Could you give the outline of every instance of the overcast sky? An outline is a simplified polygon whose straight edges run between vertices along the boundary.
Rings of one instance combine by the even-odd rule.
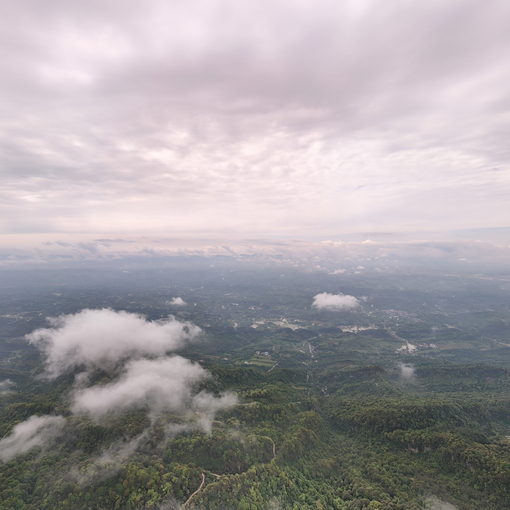
[[[120,235],[329,237],[356,231],[427,231],[510,226],[510,166],[510,3],[506,0],[369,0],[137,1],[2,0],[0,7],[0,171],[0,232],[8,235],[111,234]]]

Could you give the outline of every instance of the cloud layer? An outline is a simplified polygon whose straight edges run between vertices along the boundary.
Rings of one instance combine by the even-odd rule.
[[[325,292],[324,293],[320,293],[314,296],[312,306],[317,309],[321,310],[338,311],[354,309],[360,306],[359,300],[354,296],[343,294],[333,294]]]
[[[313,236],[365,229],[398,230],[509,225],[510,211],[506,202],[510,189],[508,129],[510,71],[507,63],[510,35],[507,25],[510,7],[507,1],[439,0],[389,0],[305,1],[212,2],[152,1],[149,6],[130,0],[93,0],[85,3],[51,0],[3,1],[0,16],[10,21],[0,35],[1,56],[0,167],[4,175],[0,185],[0,231],[14,233],[128,233],[165,235],[274,234]]]
[[[88,368],[112,365],[126,358],[153,355],[160,355],[173,350],[196,338],[200,332],[200,328],[188,322],[180,322],[171,317],[161,321],[148,321],[142,315],[108,309],[85,309],[75,314],[65,315],[49,319],[52,327],[39,329],[27,335],[27,339],[41,349],[45,356],[45,360],[48,376],[54,377],[81,366]]]

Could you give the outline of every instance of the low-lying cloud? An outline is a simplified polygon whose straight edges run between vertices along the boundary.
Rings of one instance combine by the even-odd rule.
[[[179,297],[174,297],[169,301],[169,305],[174,306],[186,306],[187,304],[185,300],[183,298]]]
[[[74,395],[73,412],[78,413],[85,413],[95,417],[136,407],[146,407],[155,411],[166,409],[183,413],[193,409],[207,413],[212,413],[234,402],[201,393],[193,397],[193,389],[201,381],[209,377],[209,373],[199,365],[179,356],[174,356],[165,358],[153,360],[144,359],[131,361],[126,364],[124,371],[118,379],[106,385],[98,385],[77,390]]]
[[[216,412],[236,405],[236,395],[228,392],[218,396],[200,389],[200,383],[210,377],[210,373],[198,364],[171,352],[196,338],[201,332],[200,328],[192,323],[179,321],[172,317],[158,321],[149,321],[143,315],[108,309],[86,309],[77,313],[50,319],[51,328],[39,329],[26,336],[28,340],[39,348],[45,357],[47,375],[51,378],[76,369],[86,368],[75,374],[74,387],[70,393],[70,411],[76,415],[86,415],[97,421],[105,416],[135,408],[146,410],[153,424],[164,419],[167,436],[186,430],[199,430],[210,432]],[[0,460],[8,460],[48,441],[58,434],[67,420],[59,416],[34,416],[15,426],[10,435],[0,441]],[[97,368],[110,369],[113,380],[106,384],[91,384],[93,371]],[[118,456],[131,455],[150,431],[150,427],[139,436],[139,440],[129,442],[129,448],[120,448]],[[0,389],[9,387],[11,383],[3,380]],[[169,410],[176,420],[169,419],[164,412]],[[114,447],[108,455],[117,456]]]
[[[46,355],[46,368],[48,377],[53,378],[83,365],[88,369],[96,367],[107,367],[126,358],[137,358],[145,356],[159,356],[175,349],[196,338],[201,331],[199,327],[188,322],[181,322],[172,317],[158,321],[148,321],[143,315],[108,309],[85,309],[80,312],[48,319],[52,327],[39,329],[29,334],[26,338]]]
[[[148,321],[143,315],[108,309],[86,309],[77,313],[50,319],[51,328],[38,329],[25,337],[44,354],[48,378],[52,378],[74,369],[85,367],[86,371],[75,374],[74,387],[70,394],[70,409],[73,414],[86,415],[95,419],[134,408],[147,409],[152,425],[133,440],[117,445],[111,445],[98,460],[99,471],[112,471],[112,464],[131,456],[148,435],[154,423],[165,420],[165,435],[169,437],[185,430],[199,430],[210,432],[217,411],[234,406],[237,401],[235,394],[228,392],[218,396],[200,389],[199,384],[210,377],[210,373],[198,364],[180,356],[168,354],[197,337],[202,330],[192,323],[178,321],[172,317],[158,321]],[[37,446],[44,446],[59,435],[66,422],[63,416],[34,416],[14,426],[11,434],[0,440],[0,461],[7,461]],[[89,385],[93,368],[108,368],[112,370],[113,380],[106,384]],[[0,381],[0,392],[9,390],[13,383],[9,380]],[[173,424],[163,411],[169,411],[178,417]]]
[[[6,380],[0,381],[0,396],[3,396],[9,394],[13,392],[13,389],[12,389],[15,385],[15,383],[9,379],[4,379]]]
[[[149,436],[147,428],[142,433],[135,437],[128,440],[120,439],[114,442],[104,449],[96,456],[88,458],[86,463],[72,468],[69,474],[70,478],[82,486],[91,483],[96,483],[115,475],[122,468],[124,463],[132,456],[133,456],[139,447],[146,442]]]
[[[400,373],[400,377],[405,380],[407,381],[411,381],[415,380],[416,376],[415,373],[415,369],[414,365],[401,363],[402,364],[399,364]]]
[[[40,416],[34,415],[26,420],[16,425],[10,435],[7,436],[0,440],[0,460],[5,462],[10,460],[16,456],[24,453],[37,446],[45,446],[53,440],[59,435],[66,422],[65,418],[61,416]]]
[[[354,309],[360,306],[359,300],[354,296],[343,294],[334,294],[323,292],[314,296],[312,306],[313,307],[319,310],[340,311]]]

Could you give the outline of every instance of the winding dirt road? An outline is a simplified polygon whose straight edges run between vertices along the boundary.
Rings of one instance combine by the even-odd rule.
[[[197,490],[191,494],[184,504],[182,506],[183,509],[185,509],[195,495],[199,493],[202,489],[205,483],[205,480],[206,478],[204,473],[201,473],[202,480]]]

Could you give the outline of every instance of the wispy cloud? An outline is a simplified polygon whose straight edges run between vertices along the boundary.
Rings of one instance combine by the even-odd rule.
[[[42,447],[47,445],[59,435],[67,420],[60,416],[38,416],[34,415],[15,426],[9,435],[0,440],[0,460],[4,461],[8,461],[16,456],[27,452],[35,447]]]
[[[13,381],[9,379],[4,379],[6,380],[0,381],[0,396],[7,395],[13,392],[13,388],[15,387],[15,383]]]

